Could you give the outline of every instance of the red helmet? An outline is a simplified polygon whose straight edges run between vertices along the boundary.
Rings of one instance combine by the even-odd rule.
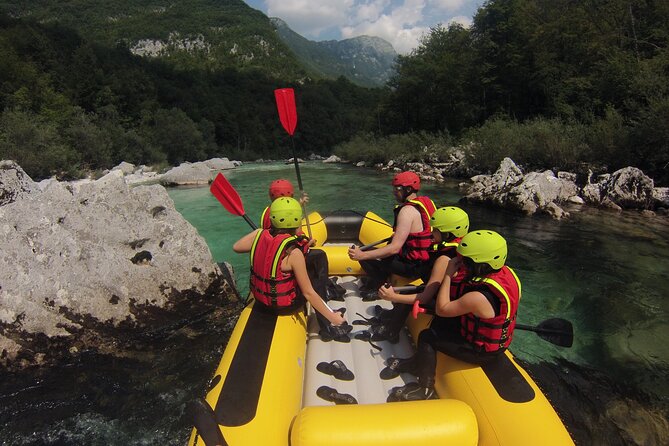
[[[282,179],[277,179],[270,184],[269,191],[270,199],[274,200],[279,197],[293,197],[294,193],[294,189],[292,185],[288,180]]]
[[[420,191],[420,180],[419,176],[415,173],[410,171],[401,172],[396,174],[392,181],[392,186],[407,186],[412,187],[416,191]]]

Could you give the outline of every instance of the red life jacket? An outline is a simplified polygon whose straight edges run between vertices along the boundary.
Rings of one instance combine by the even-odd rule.
[[[445,255],[451,258],[456,257],[457,253],[456,251],[462,238],[463,237],[458,237],[448,242],[441,241],[443,242],[432,244],[430,254],[435,258],[440,256]]]
[[[499,271],[484,277],[468,281],[462,293],[458,297],[468,291],[477,289],[482,285],[486,286],[500,301],[500,309],[499,314],[492,318],[486,319],[479,318],[471,313],[461,316],[461,333],[465,340],[477,346],[483,351],[492,352],[507,348],[511,342],[516,322],[516,314],[521,294],[521,283],[514,271],[507,266],[503,266]]]
[[[261,222],[260,226],[262,229],[266,229],[268,230],[272,228],[270,217],[270,208],[269,206],[264,209],[264,210],[261,216],[260,222]]]
[[[260,230],[254,239],[250,253],[251,266],[250,285],[250,290],[258,302],[271,307],[290,307],[297,297],[297,284],[292,272],[281,272],[281,264],[286,255],[286,249],[298,242],[298,235],[280,234],[274,237],[266,230]]]
[[[395,207],[394,212],[395,220],[393,226],[393,230],[396,226],[397,222],[397,217],[402,207],[409,205],[414,207],[420,212],[423,230],[419,232],[409,234],[399,254],[402,258],[413,261],[429,261],[429,252],[433,244],[432,229],[430,225],[430,218],[435,211],[436,207],[432,200],[426,196],[419,196],[414,199],[410,200]]]

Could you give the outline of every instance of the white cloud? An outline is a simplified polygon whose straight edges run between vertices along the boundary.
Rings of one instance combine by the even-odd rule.
[[[382,15],[384,10],[390,5],[390,0],[371,0],[356,6],[354,10],[354,15],[352,18],[353,22],[363,22],[368,21],[372,22],[378,19]]]
[[[430,3],[433,7],[441,10],[453,12],[458,10],[469,0],[430,0]]]
[[[380,9],[381,4],[390,6],[388,2],[380,1],[366,3],[367,8],[375,8],[376,16],[366,13],[366,20],[350,21],[348,25],[341,28],[342,37],[349,38],[364,35],[378,36],[390,42],[398,53],[405,54],[411,51],[417,44],[421,36],[428,28],[420,24],[424,18],[424,12],[426,5],[425,0],[404,0],[401,5],[397,5],[392,8]],[[380,15],[381,11],[387,12]]]
[[[472,17],[462,16],[455,16],[448,20],[447,24],[456,23],[460,23],[463,27],[468,28],[472,25],[473,21]]]
[[[354,4],[354,0],[265,0],[269,17],[279,17],[285,21],[295,31],[303,35],[316,37],[323,31],[331,27],[339,27],[347,22],[350,11]]]
[[[469,27],[472,22],[471,17],[460,15],[453,17],[453,13],[467,14],[469,9],[473,11],[484,0],[264,0],[268,15],[272,17],[280,17],[294,30],[305,37],[313,40],[350,38],[362,35],[378,36],[390,42],[399,54],[407,54],[418,45],[421,37],[433,27],[440,23],[447,25],[455,21]]]

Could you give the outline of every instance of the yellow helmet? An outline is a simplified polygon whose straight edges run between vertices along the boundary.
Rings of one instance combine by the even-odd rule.
[[[498,270],[504,266],[507,255],[507,244],[504,238],[496,232],[489,230],[476,230],[465,235],[460,242],[457,248],[457,252],[464,257],[470,258],[476,263],[488,263],[493,269]]]
[[[469,226],[469,220],[468,215],[463,209],[456,207],[451,206],[447,207],[441,207],[435,211],[430,220],[430,225],[436,229],[443,233],[450,233],[457,237],[462,237],[468,232]]]
[[[293,198],[287,197],[279,197],[273,201],[270,207],[270,220],[273,227],[283,229],[299,228],[302,218],[302,209],[298,201]]]

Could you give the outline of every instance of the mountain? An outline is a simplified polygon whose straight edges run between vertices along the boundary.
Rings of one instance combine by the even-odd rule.
[[[141,0],[114,0],[102,2],[95,0],[61,0],[57,2],[38,0],[3,0],[0,4],[0,13],[13,18],[24,18],[42,23],[57,23],[62,27],[75,30],[88,40],[109,47],[126,47],[134,54],[149,58],[158,58],[180,69],[202,69],[213,71],[229,68],[243,70],[257,70],[271,77],[287,80],[299,80],[307,77],[335,79],[343,75],[360,86],[375,87],[383,85],[391,74],[396,53],[389,43],[379,38],[366,36],[340,41],[312,42],[295,33],[281,19],[270,19],[261,12],[250,7],[241,0],[155,0],[148,2]]]
[[[0,4],[0,13],[13,18],[24,18],[44,23],[56,23],[65,28],[74,29],[86,39],[110,47],[125,46],[135,54],[164,60],[180,69],[201,68],[211,71],[233,67],[242,70],[256,69],[275,78],[288,79],[301,79],[306,73],[291,51],[278,37],[267,16],[249,6],[241,0],[154,0],[149,2],[141,0],[61,0],[54,2],[39,0],[3,0]]]
[[[397,54],[390,43],[378,37],[363,36],[339,41],[334,40],[319,42],[309,40],[296,33],[280,18],[270,18],[271,22],[282,41],[293,51],[304,66],[311,71],[327,78],[335,78],[343,76],[360,85],[368,87],[376,87],[384,85],[394,72],[393,64]]]

